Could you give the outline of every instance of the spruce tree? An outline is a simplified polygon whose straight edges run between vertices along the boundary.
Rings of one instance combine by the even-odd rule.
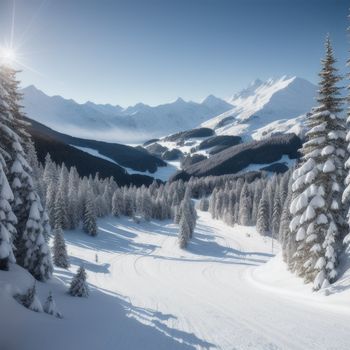
[[[27,292],[24,294],[19,294],[15,295],[15,299],[25,307],[33,311],[37,312],[41,312],[43,311],[42,306],[37,296],[36,291],[36,283],[34,282],[32,287],[28,288]]]
[[[2,155],[0,153],[0,270],[9,270],[9,263],[15,263],[15,258],[13,252],[13,238],[16,233],[15,224],[18,222],[13,212],[10,204],[13,200],[13,194],[10,187],[5,173],[3,169],[5,165]]]
[[[272,222],[271,229],[272,237],[274,238],[278,238],[279,231],[280,225],[281,215],[282,209],[281,205],[281,201],[279,192],[276,192],[274,201],[273,205]]]
[[[85,232],[92,236],[96,236],[97,234],[97,227],[96,216],[95,207],[92,196],[93,195],[89,194],[86,200],[84,212],[83,217],[83,228],[84,232]]]
[[[53,254],[53,258],[54,264],[58,267],[64,268],[68,268],[69,267],[69,263],[67,251],[65,242],[63,232],[61,228],[56,228],[54,231],[54,235]]]
[[[245,182],[242,189],[240,196],[239,205],[239,224],[241,225],[248,226],[250,223],[251,202],[251,200],[250,195],[248,189],[248,184]]]
[[[50,291],[48,296],[43,307],[43,311],[48,314],[49,314],[58,318],[62,318],[63,317],[61,313],[58,310],[54,299],[52,295],[51,291]]]
[[[263,192],[258,206],[257,221],[256,227],[258,232],[262,235],[267,235],[269,232],[269,208],[268,197],[265,189]]]
[[[336,73],[335,60],[329,37],[327,37],[325,45],[326,51],[325,57],[322,61],[322,69],[320,73],[319,94],[318,99],[319,105],[307,119],[307,125],[309,129],[306,134],[306,139],[301,150],[302,156],[301,163],[293,174],[293,183],[292,187],[293,195],[290,210],[293,217],[290,224],[290,230],[295,242],[295,251],[289,267],[294,270],[307,282],[313,282],[313,289],[317,290],[333,282],[337,275],[337,241],[344,226],[340,205],[343,180],[344,175],[343,166],[345,153],[344,146],[344,121],[340,116],[341,106],[340,89],[336,86],[340,78]]]
[[[39,197],[36,194],[36,198],[32,200],[28,219],[26,225],[22,238],[25,246],[24,252],[23,261],[23,266],[37,279],[41,281],[45,281],[51,277],[53,269],[52,264],[50,251],[44,237],[41,219],[43,210],[41,206]]]
[[[69,289],[69,294],[73,296],[82,297],[88,297],[89,293],[89,290],[88,285],[86,281],[87,277],[84,267],[81,266],[78,270],[76,274],[73,278]]]
[[[2,101],[0,104],[0,127],[1,137],[0,148],[6,150],[6,155],[5,159],[8,172],[8,177],[10,185],[14,198],[12,205],[13,211],[17,219],[15,226],[17,233],[14,242],[17,263],[29,270],[35,278],[43,281],[51,276],[52,268],[50,252],[43,236],[42,217],[44,211],[38,194],[35,189],[32,177],[32,170],[28,163],[25,151],[29,152],[27,146],[30,142],[30,136],[25,130],[26,124],[21,110],[20,101],[21,96],[18,92],[18,86],[19,82],[16,79],[16,71],[6,66],[0,66],[0,90]]]
[[[187,221],[187,217],[184,215],[182,215],[179,225],[179,235],[178,239],[179,243],[179,247],[184,250],[187,246],[188,242],[190,238],[190,227]]]
[[[346,218],[347,216],[348,229],[343,240],[343,242],[347,250],[350,251],[350,194],[350,155],[345,163],[345,169],[347,170],[347,174],[345,180],[345,188],[342,197],[342,201],[347,209],[347,213]],[[347,87],[347,96],[346,100],[348,108],[347,109],[347,133],[346,137],[348,154],[350,154],[350,84]],[[347,67],[350,67],[350,57],[347,61]],[[350,79],[350,71],[347,75],[347,78]],[[350,35],[350,27],[348,27],[348,35]],[[350,20],[350,15],[348,17]]]

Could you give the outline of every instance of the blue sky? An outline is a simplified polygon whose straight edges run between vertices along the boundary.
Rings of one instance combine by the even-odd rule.
[[[33,84],[50,95],[58,94],[82,102],[89,100],[96,102],[118,104],[127,106],[141,101],[153,105],[175,100],[178,96],[197,101],[210,94],[226,98],[256,78],[265,79],[282,75],[297,75],[316,83],[326,33],[330,32],[340,67],[344,65],[347,53],[347,18],[349,3],[345,0],[137,0],[15,0],[14,42],[21,60],[26,66],[20,76],[23,86]],[[9,42],[11,35],[13,0],[0,0],[0,43]]]

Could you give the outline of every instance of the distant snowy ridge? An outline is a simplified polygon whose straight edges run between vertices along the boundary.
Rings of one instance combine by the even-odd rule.
[[[294,77],[284,76],[278,79],[270,79],[265,82],[258,80],[254,81],[249,87],[234,95],[229,101],[234,107],[227,111],[201,124],[201,126],[212,128],[220,135],[241,135],[247,138],[259,139],[270,136],[275,133],[293,132],[299,135],[303,132],[304,115],[315,105],[315,99],[317,92],[317,87],[305,79]]]
[[[175,102],[152,106],[141,103],[125,108],[118,105],[88,103],[80,104],[70,99],[65,99],[60,96],[48,96],[32,85],[22,89],[24,109],[28,117],[44,124],[58,131],[76,136],[114,142],[131,143],[139,143],[151,138],[160,137],[177,132],[191,129],[199,125],[215,129],[217,134],[244,135],[248,138],[260,139],[275,133],[274,127],[278,126],[278,132],[292,132],[301,133],[304,117],[300,117],[309,111],[315,104],[316,86],[302,78],[284,76],[277,79],[270,79],[265,82],[257,79],[247,88],[235,94],[227,101],[211,95],[199,103],[190,101],[186,101],[179,97]]]
[[[32,85],[23,89],[23,104],[25,112],[29,118],[33,119],[60,132],[66,133],[75,136],[116,142],[131,143],[140,142],[154,137],[158,137],[192,128],[201,123],[232,108],[232,105],[225,101],[211,95],[199,103],[184,100],[180,98],[173,102],[153,107],[141,103],[125,108],[119,106],[95,104],[91,102],[80,104],[72,100],[65,99],[60,96],[48,96]]]

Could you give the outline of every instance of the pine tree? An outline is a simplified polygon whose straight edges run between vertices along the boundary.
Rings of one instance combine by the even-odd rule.
[[[84,232],[85,232],[92,236],[96,236],[97,234],[97,230],[96,215],[94,203],[91,194],[89,194],[86,201],[83,219],[83,228]]]
[[[38,280],[45,281],[51,277],[53,269],[52,264],[50,251],[43,235],[43,229],[41,219],[43,210],[41,206],[39,197],[36,195],[31,204],[28,220],[22,237],[25,247],[24,251],[25,253],[23,257],[23,266]]]
[[[258,232],[262,235],[267,235],[269,232],[269,208],[267,195],[266,190],[264,190],[260,199],[258,208],[257,221],[256,227]]]
[[[82,297],[88,297],[89,293],[89,290],[88,285],[86,281],[87,278],[86,273],[84,267],[80,267],[77,272],[75,276],[73,277],[69,290],[69,294],[73,296]]]
[[[250,223],[251,202],[251,201],[248,189],[248,184],[245,182],[242,189],[240,196],[239,207],[239,224],[241,225],[248,226]]]
[[[203,199],[202,197],[199,203],[199,209],[202,211],[208,211],[209,209],[209,200],[207,198],[203,197]]]
[[[10,204],[13,200],[13,195],[3,168],[5,165],[5,161],[0,153],[0,270],[9,270],[9,263],[15,263],[15,258],[13,252],[13,237],[15,236],[16,232],[15,226],[17,222],[17,220],[13,212]]]
[[[184,215],[182,215],[179,225],[179,246],[181,249],[185,249],[187,246],[188,242],[190,238],[190,229],[189,225],[187,221],[187,217]]]
[[[48,296],[43,307],[44,312],[48,314],[52,315],[58,318],[63,318],[62,314],[58,311],[55,301],[52,295],[51,291],[50,291]]]
[[[65,242],[63,232],[61,228],[56,228],[54,231],[54,235],[53,254],[53,260],[55,265],[62,268],[67,268],[69,267],[69,263],[67,251]]]
[[[15,295],[15,299],[25,307],[33,311],[37,312],[41,312],[43,311],[42,306],[36,294],[36,283],[34,282],[32,287],[29,288],[25,294],[19,294]]]
[[[340,197],[344,177],[343,165],[345,153],[344,146],[344,121],[338,114],[341,110],[341,101],[339,89],[336,85],[340,78],[336,73],[334,56],[329,37],[327,37],[325,45],[326,51],[325,57],[322,61],[322,69],[320,73],[319,95],[318,99],[319,105],[308,118],[307,123],[309,129],[306,134],[306,141],[303,145],[302,151],[302,160],[298,168],[294,171],[292,188],[293,194],[290,210],[293,217],[290,224],[290,230],[295,241],[295,250],[290,266],[307,282],[313,282],[313,289],[317,290],[333,282],[337,275],[336,267],[337,263],[337,253],[336,244],[344,225],[340,208]]]
[[[49,217],[46,210],[44,210],[42,217],[43,237],[44,235],[45,242],[48,243],[50,238],[51,232],[51,227],[49,221]]]
[[[17,219],[15,226],[17,233],[14,242],[17,263],[26,268],[32,273],[34,277],[40,280],[45,280],[51,276],[52,268],[50,253],[46,242],[43,237],[42,216],[44,212],[40,199],[34,187],[32,176],[32,170],[28,163],[25,151],[31,140],[29,135],[25,130],[26,124],[24,120],[20,105],[20,95],[18,92],[18,86],[19,82],[16,79],[16,71],[8,67],[0,66],[0,90],[2,101],[0,104],[0,115],[1,121],[0,126],[1,138],[0,149],[6,150],[6,164],[8,171],[8,177],[11,189],[13,193],[14,199],[11,205],[14,213]]]
[[[78,226],[79,222],[78,197],[79,175],[75,167],[71,167],[69,171],[68,184],[68,194],[67,198],[68,204],[68,208],[67,212],[68,216],[68,225],[70,229],[74,229]]]
[[[345,163],[345,167],[347,171],[347,175],[345,179],[345,188],[342,197],[342,201],[347,209],[347,216],[348,230],[344,237],[343,242],[346,248],[346,250],[350,251],[350,229],[349,231],[350,225],[350,156]],[[346,137],[348,154],[350,154],[350,84],[347,87],[347,100],[346,98],[347,106],[347,133]],[[350,57],[347,61],[347,67],[350,67]],[[350,79],[350,71],[347,75],[347,78]],[[348,27],[348,35],[350,35],[350,27]],[[350,14],[347,18],[350,19]]]
[[[281,214],[282,210],[281,203],[280,195],[277,191],[275,194],[275,198],[273,206],[272,221],[271,230],[273,239],[274,238],[278,238],[279,230],[280,226]]]

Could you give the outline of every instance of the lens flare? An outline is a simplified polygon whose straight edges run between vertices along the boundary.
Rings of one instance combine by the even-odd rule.
[[[14,50],[10,48],[3,47],[1,48],[0,49],[0,62],[6,64],[13,64],[16,60],[16,54]]]

